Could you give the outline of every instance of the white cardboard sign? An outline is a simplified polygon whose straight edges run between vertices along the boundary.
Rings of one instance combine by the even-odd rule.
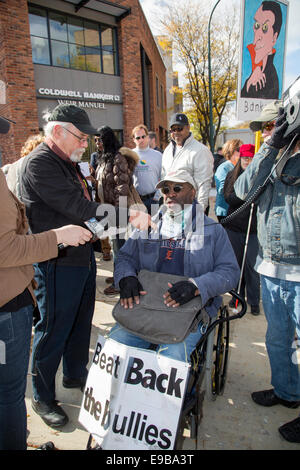
[[[153,351],[145,350],[126,346],[111,339],[105,339],[99,335],[93,359],[86,384],[79,417],[80,422],[101,446],[104,450],[168,450],[173,449],[188,376],[189,364],[162,356]]]

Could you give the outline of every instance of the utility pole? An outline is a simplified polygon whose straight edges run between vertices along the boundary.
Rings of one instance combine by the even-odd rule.
[[[209,84],[209,117],[210,123],[209,121],[210,137],[210,144],[211,152],[214,153],[214,130],[213,119],[212,98],[212,93],[211,72],[211,53],[210,32],[211,22],[213,14],[217,6],[221,0],[218,0],[215,4],[212,10],[209,18],[208,29],[208,62]]]

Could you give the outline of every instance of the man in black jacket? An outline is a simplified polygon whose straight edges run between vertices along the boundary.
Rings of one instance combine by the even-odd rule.
[[[41,317],[35,328],[35,332],[32,355],[33,393],[32,407],[50,427],[59,427],[65,425],[68,420],[67,415],[55,400],[55,376],[61,359],[63,359],[63,385],[67,388],[83,387],[86,379],[92,317],[94,313],[96,269],[93,247],[91,243],[76,247],[64,247],[57,259],[35,264],[35,278],[37,282],[36,296]],[[92,200],[87,183],[80,171],[78,163],[88,145],[88,136],[98,132],[92,127],[86,112],[74,105],[58,105],[47,117],[48,122],[45,127],[46,140],[29,155],[25,158],[22,170],[21,192],[32,233],[36,233],[70,224],[82,225],[92,217],[101,216],[102,206]],[[137,211],[132,216],[139,220],[130,222],[137,228],[142,227],[145,220],[147,226],[149,219],[148,215],[144,217]]]
[[[41,318],[36,325],[32,355],[33,391],[32,407],[50,427],[60,427],[67,423],[68,417],[55,400],[55,376],[61,359],[63,358],[63,385],[67,388],[83,387],[86,379],[92,317],[94,312],[96,269],[93,247],[91,243],[76,247],[66,247],[60,251],[58,258],[35,265],[35,277],[37,284],[36,294]],[[90,123],[87,113],[76,106],[68,105],[59,105],[47,117],[48,122],[45,127],[46,141],[37,147],[26,160],[23,167],[21,189],[32,234],[70,224],[84,225],[84,221],[96,216],[99,205],[93,201],[86,182],[80,171],[78,164],[88,144],[88,136],[97,133]]]

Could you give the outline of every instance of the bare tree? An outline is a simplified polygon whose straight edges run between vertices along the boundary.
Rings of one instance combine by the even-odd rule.
[[[174,3],[166,16],[162,21],[164,33],[173,43],[174,56],[185,66],[185,83],[183,87],[184,98],[189,104],[190,112],[189,114],[196,130],[200,135],[204,144],[208,144],[210,140],[209,111],[208,48],[208,24],[211,5],[207,5],[207,1],[201,0],[195,2],[186,0],[178,5]],[[211,24],[211,67],[213,107],[213,120],[215,129],[214,138],[214,144],[220,128],[222,117],[228,102],[235,100],[236,96],[238,65],[239,28],[237,11],[233,9],[221,16],[215,14]]]

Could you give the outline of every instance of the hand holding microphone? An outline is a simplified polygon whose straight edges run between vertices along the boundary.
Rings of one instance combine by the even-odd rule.
[[[67,246],[76,246],[83,245],[91,240],[92,236],[91,232],[83,227],[74,225],[69,225],[56,229],[52,229],[55,233],[57,238],[57,242],[59,249],[64,248]]]

